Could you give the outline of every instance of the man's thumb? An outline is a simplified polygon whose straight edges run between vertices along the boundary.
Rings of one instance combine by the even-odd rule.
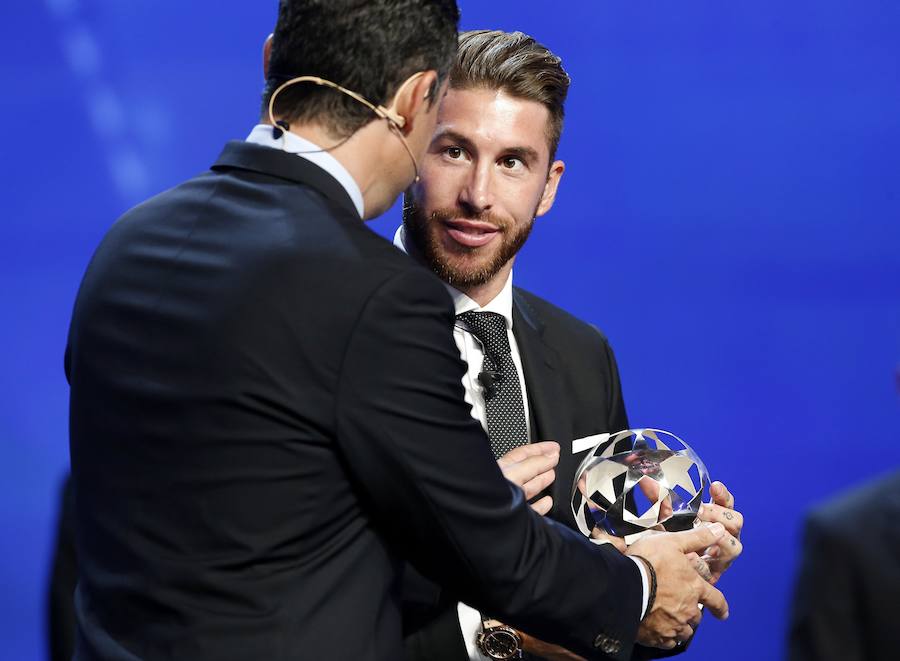
[[[720,523],[715,523],[711,525],[704,525],[692,530],[675,533],[678,539],[680,550],[684,553],[699,552],[714,544],[725,532],[724,526]]]

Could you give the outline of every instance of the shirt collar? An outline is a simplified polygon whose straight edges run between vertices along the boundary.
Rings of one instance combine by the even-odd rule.
[[[315,144],[289,131],[282,131],[281,136],[277,139],[273,137],[273,126],[264,124],[257,124],[245,140],[248,142],[278,149],[294,154],[311,162],[324,170],[338,181],[346,191],[353,203],[360,217],[364,218],[364,203],[362,194],[358,185],[346,168],[332,155]]]
[[[456,315],[471,311],[493,312],[502,315],[506,321],[507,329],[511,330],[513,325],[513,304],[512,273],[511,271],[503,287],[496,297],[482,307],[475,301],[468,296],[451,285],[443,283],[453,300]],[[406,237],[405,228],[401,225],[396,231],[393,242],[396,247],[408,254],[406,243]]]

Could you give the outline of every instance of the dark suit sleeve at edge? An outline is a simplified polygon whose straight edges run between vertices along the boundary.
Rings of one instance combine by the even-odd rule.
[[[795,586],[790,620],[788,658],[792,661],[860,661],[871,658],[860,635],[861,615],[857,607],[858,581],[854,575],[856,571],[853,549],[843,543],[839,535],[832,534],[814,513],[806,520],[802,549],[803,555]]]
[[[470,416],[461,385],[463,366],[451,336],[452,312],[448,297],[438,281],[420,272],[403,272],[382,284],[367,304],[348,343],[340,375],[336,411],[337,441],[376,525],[426,577],[453,588],[463,600],[514,625],[591,658],[603,658],[592,644],[600,632],[622,641],[622,651],[612,658],[628,659],[636,634],[640,595],[640,575],[634,563],[613,550],[595,546],[575,532],[545,520],[532,511],[516,489],[502,478],[481,427]]]

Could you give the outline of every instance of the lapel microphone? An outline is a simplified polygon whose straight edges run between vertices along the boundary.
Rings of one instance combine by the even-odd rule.
[[[499,388],[499,387],[503,380],[503,375],[500,371],[484,369],[478,374],[477,378],[484,390],[484,396],[486,400],[495,397]]]

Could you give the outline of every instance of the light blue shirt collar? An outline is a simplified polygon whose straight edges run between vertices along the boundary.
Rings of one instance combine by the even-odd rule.
[[[311,162],[324,170],[340,183],[351,199],[360,217],[364,219],[364,203],[362,193],[358,185],[346,168],[335,158],[329,153],[313,143],[291,132],[283,131],[280,138],[273,138],[273,127],[265,124],[260,124],[255,126],[245,141],[292,153]]]

